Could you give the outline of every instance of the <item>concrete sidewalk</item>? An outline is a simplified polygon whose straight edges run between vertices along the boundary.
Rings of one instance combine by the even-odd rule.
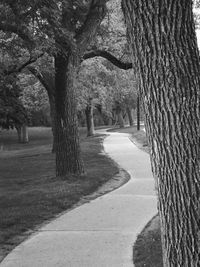
[[[104,146],[105,152],[123,168],[129,172],[131,176],[129,182],[118,189],[106,195],[100,197],[65,214],[43,227],[34,235],[14,249],[4,260],[0,265],[0,267],[66,267],[129,267],[133,266],[132,259],[132,248],[137,236],[146,224],[157,211],[156,205],[157,203],[154,190],[154,183],[151,172],[149,158],[148,154],[138,149],[129,139],[128,134],[116,133],[112,133],[104,140]]]

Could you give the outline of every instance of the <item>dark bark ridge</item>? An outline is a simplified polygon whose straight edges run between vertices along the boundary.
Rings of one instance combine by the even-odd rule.
[[[161,2],[153,0],[148,1],[136,0],[123,0],[123,7],[134,59],[134,64],[140,85],[141,94],[146,116],[146,128],[151,151],[151,160],[153,172],[156,182],[158,197],[158,207],[161,220],[163,251],[163,261],[165,267],[175,267],[179,266],[196,267],[200,266],[200,135],[200,65],[192,11],[192,0],[169,0]]]
[[[68,59],[62,56],[57,56],[55,59],[55,89],[56,87],[55,96],[55,132],[56,154],[56,172],[57,176],[62,176],[68,173],[73,173],[78,174],[84,172],[82,161],[80,155],[80,147],[78,135],[78,127],[76,110],[76,103],[75,94],[73,86],[74,79],[77,71],[74,61],[73,55],[70,55]]]

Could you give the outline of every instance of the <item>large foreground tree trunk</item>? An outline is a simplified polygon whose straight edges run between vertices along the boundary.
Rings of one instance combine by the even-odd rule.
[[[63,176],[70,173],[81,174],[84,170],[83,165],[80,154],[80,147],[78,129],[77,112],[77,108],[75,95],[74,88],[74,80],[76,76],[78,64],[78,58],[70,52],[68,56],[62,55],[57,55],[55,58],[55,118],[55,129],[56,163],[56,176]]]
[[[161,220],[163,251],[163,261],[165,267],[196,267],[200,266],[200,102],[200,65],[192,11],[192,0],[168,0],[164,1],[150,0],[123,0],[123,7],[134,59],[134,65],[138,71],[138,75],[146,119],[146,128],[151,149],[151,158],[153,173],[156,179],[158,198],[158,206]]]

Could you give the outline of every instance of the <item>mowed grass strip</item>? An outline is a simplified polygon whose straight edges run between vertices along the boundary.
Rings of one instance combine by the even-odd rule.
[[[0,234],[0,262],[5,255],[45,221],[53,218],[58,214],[70,208],[83,197],[94,192],[100,186],[106,182],[118,173],[118,169],[112,160],[101,154],[102,150],[102,143],[104,136],[97,136],[86,138],[86,132],[84,128],[80,130],[82,154],[85,166],[86,173],[81,176],[72,176],[65,179],[59,179],[55,177],[55,156],[51,152],[52,135],[50,128],[34,128],[29,129],[30,135],[30,142],[27,144],[16,144],[16,133],[4,131],[0,133]]]
[[[142,232],[138,235],[137,240],[134,246],[133,252],[133,256],[134,262],[135,267],[163,267],[162,257],[161,236],[160,227],[160,223],[158,215],[157,215],[146,225]]]

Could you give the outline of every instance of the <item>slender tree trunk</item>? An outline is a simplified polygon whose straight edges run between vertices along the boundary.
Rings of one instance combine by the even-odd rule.
[[[21,143],[28,143],[29,141],[28,128],[26,124],[22,124],[24,125],[16,125],[15,127],[17,131],[18,137],[18,142]]]
[[[113,119],[110,117],[108,120],[108,126],[112,126],[113,124]]]
[[[55,97],[53,95],[49,95],[50,112],[51,120],[51,124],[53,137],[52,148],[52,153],[55,153],[56,152],[56,148],[55,133],[56,129],[55,128],[55,117],[56,113],[55,106]]]
[[[117,117],[118,115],[118,120],[120,128],[124,128],[125,125],[123,116],[121,108],[118,112]]]
[[[92,98],[91,100],[90,98],[89,103],[86,108],[85,111],[86,116],[87,130],[87,136],[93,136],[95,133],[94,124],[93,111]]]
[[[134,122],[133,121],[132,110],[128,105],[127,110],[127,112],[129,120],[130,127],[131,126],[133,126]]]
[[[200,261],[200,102],[200,65],[192,11],[192,0],[168,0],[164,1],[150,0],[123,0],[123,7],[135,66],[138,71],[138,75],[146,119],[146,128],[151,151],[151,164],[156,181],[158,196],[158,205],[161,222],[164,267],[200,267]]]
[[[26,124],[23,124],[21,128],[21,143],[28,143],[29,142],[28,127]]]
[[[139,132],[140,128],[140,98],[138,94],[137,99],[137,129]]]
[[[122,109],[119,102],[117,100],[115,104],[116,108],[115,109],[117,121],[119,124],[120,128],[124,128],[125,125],[123,116]]]
[[[83,173],[84,171],[83,165],[80,154],[80,147],[78,129],[77,113],[77,109],[74,88],[74,81],[77,71],[78,63],[77,59],[74,55],[69,53],[68,56],[61,55],[57,55],[55,58],[55,118],[55,131],[56,153],[56,172],[57,176],[64,176],[69,173],[78,174]]]
[[[21,125],[15,125],[15,127],[17,131],[18,138],[18,142],[21,143]]]

